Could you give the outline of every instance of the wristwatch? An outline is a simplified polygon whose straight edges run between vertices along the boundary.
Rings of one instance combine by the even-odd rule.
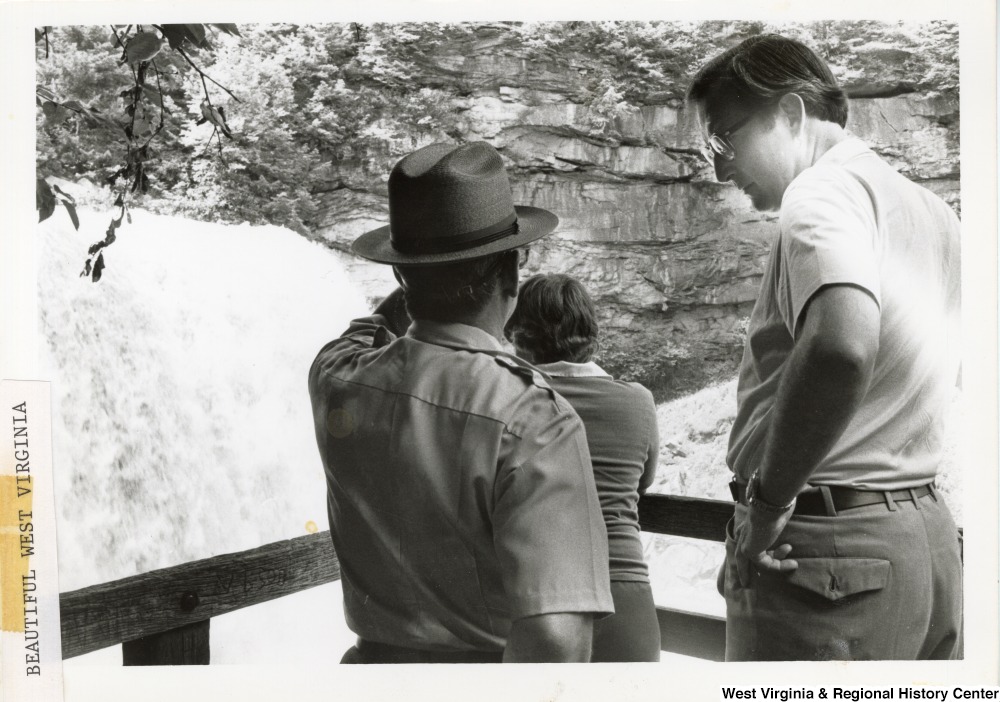
[[[755,470],[750,477],[746,490],[746,499],[748,508],[761,512],[772,514],[782,514],[795,507],[796,500],[794,497],[787,505],[781,506],[774,505],[763,500],[759,495],[759,485],[760,481],[759,470]]]

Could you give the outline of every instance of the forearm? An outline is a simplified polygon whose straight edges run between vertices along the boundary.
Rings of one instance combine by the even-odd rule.
[[[593,619],[590,613],[555,613],[523,618],[514,621],[508,637],[503,659],[505,663],[558,662],[589,662],[591,654]]]
[[[808,342],[798,344],[790,357],[776,396],[772,422],[769,430],[761,463],[757,467],[760,479],[760,497],[770,504],[781,505],[789,503],[803,488],[816,468],[842,435],[866,394],[871,375],[871,364],[863,360],[826,353],[819,345]]]

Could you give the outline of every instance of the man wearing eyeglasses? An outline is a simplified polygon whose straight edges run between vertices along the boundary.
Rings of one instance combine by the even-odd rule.
[[[727,454],[737,504],[719,584],[727,600],[727,660],[874,659],[959,658],[962,652],[962,573],[957,528],[933,484],[942,456],[942,419],[958,374],[960,290],[959,220],[942,200],[899,174],[846,129],[849,102],[825,63],[800,42],[773,35],[752,37],[703,65],[688,91],[706,140],[704,151],[720,182],[732,182],[747,195],[755,209],[779,212],[780,232],[773,245],[750,322],[739,379],[738,407]]]
[[[481,142],[461,145],[431,144],[403,158],[389,174],[389,224],[362,235],[352,246],[357,255],[392,266],[400,286],[370,316],[353,321],[347,332],[322,348],[308,375],[317,440],[326,475],[331,534],[341,567],[345,617],[359,640],[343,660],[353,663],[589,662],[594,616],[613,612],[607,538],[583,425],[571,406],[549,386],[540,371],[502,350],[503,328],[517,301],[519,272],[531,243],[556,229],[557,216],[539,208],[514,205],[502,159],[493,147]]]

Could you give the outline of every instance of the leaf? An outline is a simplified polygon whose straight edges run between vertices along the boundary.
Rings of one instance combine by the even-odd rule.
[[[43,38],[45,34],[43,30],[38,28],[34,28],[35,39],[35,43],[40,42]]]
[[[103,253],[100,253],[95,261],[93,268],[92,279],[93,282],[98,282],[101,278],[102,273],[105,267],[103,256]]]
[[[53,184],[52,187],[54,191],[58,194],[60,200],[66,209],[74,226],[77,231],[79,230],[79,219],[76,210],[75,203],[75,199],[58,187],[58,185]]]
[[[185,41],[189,41],[185,25],[175,24],[165,24],[160,27],[162,33],[167,40],[171,49],[175,50],[181,48]]]
[[[201,24],[186,24],[182,26],[185,28],[188,39],[193,45],[200,47],[204,45],[206,36],[205,26]]]
[[[45,102],[42,106],[42,110],[47,122],[53,125],[57,125],[61,124],[71,117],[73,113],[61,105],[53,102]]]
[[[36,208],[39,213],[39,222],[46,220],[53,214],[56,202],[56,199],[48,183],[42,178],[36,178]]]
[[[88,258],[85,263],[85,266],[79,277],[89,276],[91,272],[91,259]]]
[[[57,184],[52,184],[51,187],[61,198],[64,202],[68,202],[75,205],[75,199],[60,188]]]
[[[211,25],[226,33],[235,36],[240,37],[242,36],[239,31],[236,24],[228,23],[214,23]]]
[[[136,63],[144,61],[148,61],[155,57],[160,51],[162,47],[162,41],[156,33],[152,32],[141,32],[131,37],[126,44],[125,54],[129,63]]]
[[[141,136],[146,135],[151,132],[153,127],[151,122],[144,117],[140,117],[135,120],[133,127],[133,134]]]
[[[67,211],[75,228],[78,232],[80,222],[76,211],[75,204],[67,201],[63,201],[63,204]]]
[[[163,97],[161,91],[147,84],[143,84],[142,89],[147,95],[149,97],[159,102],[162,107]]]

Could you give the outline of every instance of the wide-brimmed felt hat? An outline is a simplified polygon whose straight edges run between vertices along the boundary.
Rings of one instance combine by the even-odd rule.
[[[482,141],[461,145],[437,143],[422,148],[399,160],[389,176],[389,225],[367,232],[353,242],[352,251],[375,262],[398,265],[428,265],[468,260],[524,246],[552,232],[559,222],[555,214],[540,208],[514,205],[509,182],[501,157],[492,146]]]

